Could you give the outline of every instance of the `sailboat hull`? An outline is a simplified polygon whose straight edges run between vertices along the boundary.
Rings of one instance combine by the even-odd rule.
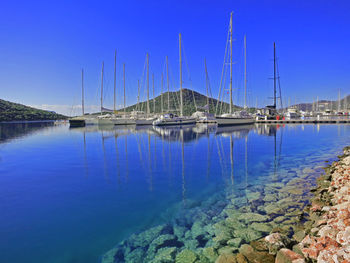
[[[126,118],[102,118],[98,120],[98,125],[134,125],[136,124],[135,120]]]
[[[178,117],[180,118],[161,119],[158,119],[153,122],[153,125],[156,126],[164,126],[181,125],[194,124],[196,123],[196,119],[194,118],[184,118]]]
[[[224,126],[239,125],[243,125],[252,124],[256,121],[252,118],[246,118],[228,117],[223,117],[217,116],[216,119],[218,126]]]
[[[136,119],[135,121],[137,126],[138,125],[152,125],[153,123],[156,119],[157,118],[145,118],[143,119]]]

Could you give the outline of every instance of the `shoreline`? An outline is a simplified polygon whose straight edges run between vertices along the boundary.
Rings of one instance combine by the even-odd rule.
[[[343,155],[337,157],[339,160],[324,168],[325,172],[317,180],[317,186],[309,190],[315,195],[311,200],[311,204],[305,207],[303,214],[300,221],[304,225],[299,230],[295,232],[291,238],[281,232],[273,233],[257,241],[253,241],[248,245],[241,246],[238,254],[232,256],[226,255],[220,255],[215,263],[227,263],[231,262],[244,263],[258,262],[293,263],[313,262],[324,263],[350,263],[350,146],[343,148]]]

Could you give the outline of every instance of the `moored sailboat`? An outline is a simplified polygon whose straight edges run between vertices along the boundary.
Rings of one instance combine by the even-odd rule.
[[[223,115],[216,116],[216,120],[218,124],[218,126],[231,125],[242,125],[254,123],[254,119],[245,111],[237,112],[233,112],[232,109],[233,104],[232,95],[233,88],[232,85],[232,44],[233,40],[232,36],[233,28],[233,23],[232,21],[233,13],[232,11],[230,16],[229,33],[229,39],[228,37],[229,45],[229,52],[230,58],[229,56],[230,74],[230,82],[229,80],[230,86],[230,94],[229,113],[221,114]],[[246,88],[246,76],[245,78],[245,90]],[[246,75],[246,70],[245,72],[245,77]],[[245,49],[246,51],[246,46]],[[245,62],[246,64],[246,59]],[[225,67],[225,62],[224,65]]]
[[[192,117],[184,116],[183,115],[183,105],[182,84],[182,49],[181,45],[182,41],[181,32],[179,35],[179,53],[180,77],[180,117],[175,114],[170,113],[161,115],[159,118],[154,121],[153,120],[153,125],[156,126],[180,125],[194,124],[196,123],[196,119]]]

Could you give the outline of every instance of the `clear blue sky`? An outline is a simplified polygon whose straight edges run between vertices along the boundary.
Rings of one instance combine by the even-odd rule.
[[[92,106],[99,105],[100,76],[101,62],[105,62],[106,107],[113,105],[113,71],[114,49],[118,51],[117,60],[118,96],[122,91],[122,63],[126,62],[127,103],[131,104],[136,101],[137,81],[142,75],[146,52],[150,52],[150,66],[155,75],[156,91],[160,93],[160,75],[164,67],[165,56],[168,55],[171,66],[173,89],[178,88],[178,32],[182,33],[184,46],[193,88],[205,94],[204,56],[207,60],[213,95],[217,96],[228,26],[230,12],[234,10],[234,59],[236,63],[234,67],[235,89],[235,103],[242,104],[243,70],[242,66],[243,36],[247,33],[248,47],[248,77],[249,103],[254,106],[257,98],[260,106],[269,102],[267,97],[272,96],[273,88],[272,81],[267,78],[272,76],[273,41],[276,41],[283,95],[285,99],[291,98],[292,102],[310,101],[318,95],[320,99],[337,99],[339,88],[342,94],[350,94],[350,3],[345,1],[251,1],[6,1],[2,2],[0,12],[0,78],[1,98],[29,105],[35,105],[66,112],[68,107],[80,104],[80,73],[82,67],[85,71],[86,104]],[[184,63],[184,87],[191,87],[185,64]],[[122,104],[122,98],[118,97],[118,104]]]

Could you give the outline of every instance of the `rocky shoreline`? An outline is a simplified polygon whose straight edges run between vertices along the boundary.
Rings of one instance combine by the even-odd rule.
[[[218,194],[199,204],[188,204],[188,209],[183,210],[173,221],[166,224],[154,227],[134,235],[120,243],[101,258],[102,263],[134,262],[219,263],[274,263],[329,262],[350,263],[350,188],[349,184],[350,158],[350,147],[344,149],[344,155],[339,157],[339,160],[323,170],[320,166],[312,169],[306,166],[295,168],[291,167],[261,178],[261,184],[239,186],[234,190]]]

